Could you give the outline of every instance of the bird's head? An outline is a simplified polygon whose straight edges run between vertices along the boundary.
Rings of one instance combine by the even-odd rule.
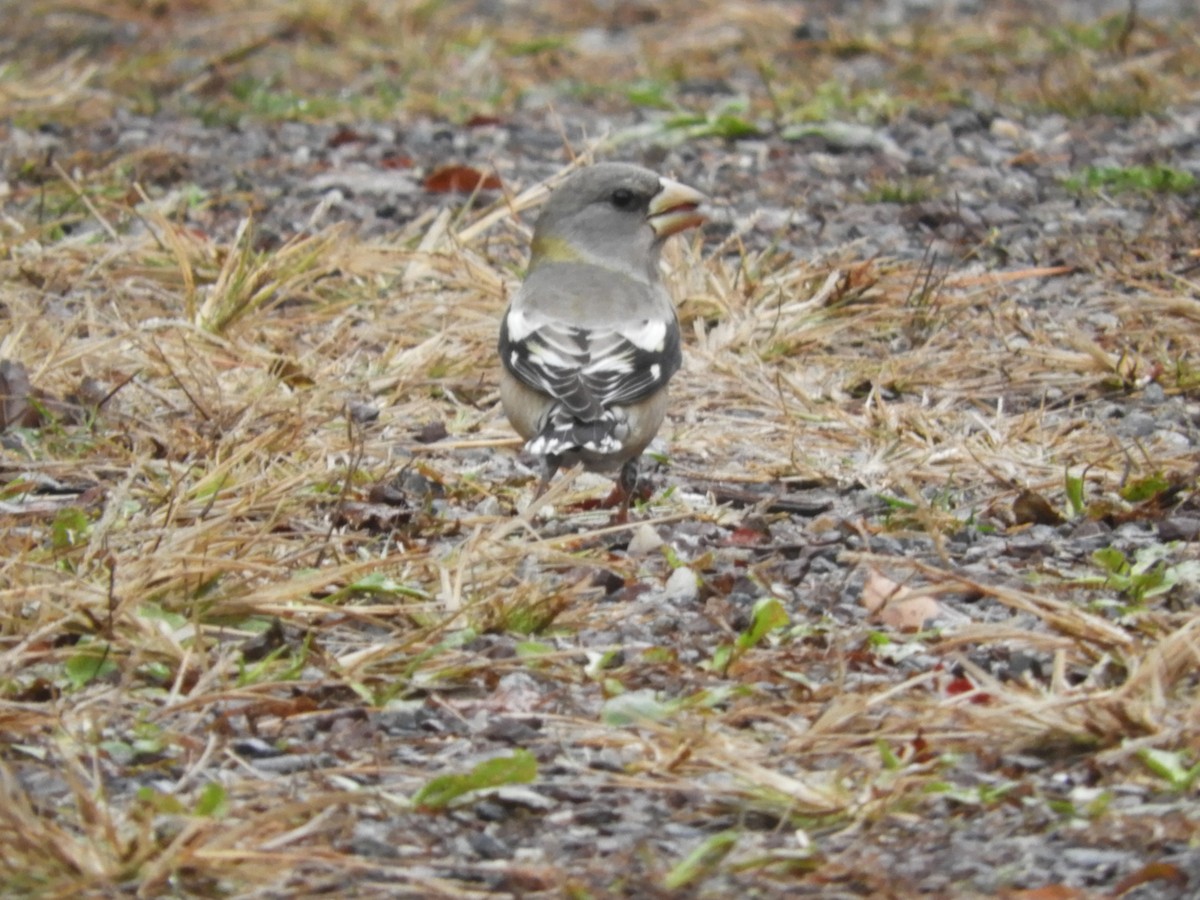
[[[639,277],[654,278],[659,253],[665,238],[706,221],[700,207],[709,199],[701,192],[638,166],[616,163],[602,163],[577,171],[564,181],[545,203],[535,227],[532,264],[544,261],[585,261],[616,268],[633,267]]]

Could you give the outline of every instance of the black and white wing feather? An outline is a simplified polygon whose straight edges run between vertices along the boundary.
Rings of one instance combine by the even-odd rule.
[[[549,321],[530,327],[527,316],[519,310],[512,310],[506,317],[501,331],[500,348],[506,366],[512,374],[529,386],[554,398],[577,417],[586,420],[599,418],[608,407],[635,402],[664,387],[681,363],[679,336],[674,322],[652,319],[600,329]]]
[[[530,453],[555,455],[581,448],[600,453],[617,453],[621,448],[619,407],[638,402],[664,388],[681,364],[680,334],[670,306],[651,315],[605,324],[572,324],[514,303],[502,321],[499,352],[509,372],[523,383],[557,401],[549,409],[540,433],[528,446]]]

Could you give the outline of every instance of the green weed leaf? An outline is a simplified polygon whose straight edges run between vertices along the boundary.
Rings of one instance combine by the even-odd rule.
[[[456,799],[471,792],[510,784],[533,782],[537,775],[537,760],[528,750],[518,749],[510,756],[496,757],[480,763],[467,773],[438,776],[425,784],[413,797],[414,805],[430,809],[443,809]]]
[[[72,686],[77,689],[83,687],[95,679],[107,676],[117,670],[116,662],[111,656],[109,644],[89,644],[83,646],[79,652],[68,658],[64,665],[65,673]]]
[[[733,831],[725,831],[709,837],[680,862],[664,877],[663,886],[668,890],[678,890],[712,873],[719,864],[736,846],[739,835]]]

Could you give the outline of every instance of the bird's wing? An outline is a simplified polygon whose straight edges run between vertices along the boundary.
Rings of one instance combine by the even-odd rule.
[[[559,401],[576,418],[587,422],[601,419],[608,407],[633,403],[664,387],[681,364],[680,334],[673,311],[668,311],[669,319],[660,314],[599,326],[575,325],[514,303],[502,322],[499,349],[504,364],[517,379]]]

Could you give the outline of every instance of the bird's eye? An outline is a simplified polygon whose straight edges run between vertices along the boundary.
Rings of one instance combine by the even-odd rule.
[[[633,206],[636,198],[633,192],[624,188],[618,188],[611,193],[610,201],[615,208],[623,210],[628,209]]]

